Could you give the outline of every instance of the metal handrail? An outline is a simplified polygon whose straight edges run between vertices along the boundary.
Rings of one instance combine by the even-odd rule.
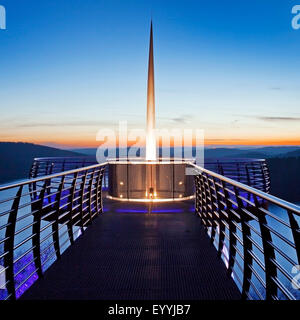
[[[281,272],[284,281],[291,281],[292,277],[284,264],[300,264],[300,231],[299,227],[300,207],[233,179],[199,166],[192,162],[187,163],[195,172],[196,189],[195,210],[216,247],[219,255],[227,265],[229,275],[234,277],[242,292],[243,298],[277,299],[279,290],[287,299],[295,298],[294,293],[279,276]],[[85,229],[102,211],[102,178],[109,162],[103,163],[38,177],[0,187],[0,191],[7,191],[17,189],[16,194],[0,201],[0,204],[8,204],[0,213],[0,219],[8,217],[1,226],[5,231],[4,239],[0,239],[0,244],[4,244],[4,252],[0,252],[0,264],[4,263],[4,269],[0,273],[4,272],[6,276],[7,298],[14,299],[21,293],[23,284],[31,277],[42,277],[45,266],[53,257],[60,258],[63,246],[68,240],[72,245],[77,237],[75,233],[79,231],[83,233]],[[268,204],[273,204],[285,210],[286,220],[269,211]],[[273,225],[269,223],[269,218],[291,231],[291,236],[281,232]],[[33,264],[34,268],[22,278],[23,271]],[[279,239],[293,254],[281,247],[275,237]],[[28,223],[17,228],[18,223],[22,220]],[[15,256],[15,252],[23,248],[22,252]],[[25,208],[29,208],[29,212],[20,212]],[[17,263],[20,268],[14,269]],[[242,272],[242,280],[238,273]],[[47,252],[53,247],[52,253]],[[32,229],[30,234],[25,233]],[[20,237],[23,232],[26,236]],[[25,190],[28,185],[29,191]],[[223,253],[227,250],[228,254]]]
[[[252,193],[261,198],[268,201],[273,203],[287,210],[290,210],[300,215],[300,207],[294,204],[287,201],[281,199],[270,194],[266,193],[242,183],[236,181],[227,177],[206,169],[195,164],[191,162],[188,163],[188,164],[198,170],[218,179],[223,180],[223,181],[228,183],[235,187],[239,188],[247,192]]]
[[[270,191],[270,177],[268,167],[266,161],[262,159],[234,158],[235,159],[227,158],[218,159],[212,158],[205,158],[204,168],[213,171],[253,187],[267,193]],[[96,164],[96,160],[95,157],[87,156],[82,157],[65,157],[35,158],[30,171],[30,179],[55,173],[86,166]],[[109,185],[108,168],[105,173],[104,182],[104,188],[108,189]],[[130,159],[137,163],[141,163],[141,158]],[[118,158],[117,161],[120,165],[122,158]],[[180,161],[189,161],[189,159],[184,159],[180,158]],[[160,157],[160,162],[162,165],[161,161],[164,157]],[[176,160],[176,158],[171,158],[172,160]],[[105,160],[111,162],[111,160]]]
[[[0,185],[0,191],[2,191],[22,186],[39,182],[52,179],[54,178],[58,178],[66,175],[70,175],[85,170],[89,170],[97,168],[106,166],[109,162],[105,162],[103,163],[89,166],[70,170],[64,171],[65,172],[56,173],[49,175],[42,176],[39,178],[33,178],[24,180],[19,182],[6,185]]]
[[[103,210],[102,205],[102,184],[104,173],[107,163],[102,163],[35,178],[4,186],[0,186],[0,190],[5,198],[1,199],[0,220],[1,231],[0,236],[0,265],[4,266],[0,270],[1,279],[6,283],[0,283],[0,287],[4,286],[6,290],[0,290],[0,299],[16,299],[38,278],[42,277],[44,272],[55,260],[60,258],[63,251],[77,239],[80,233],[84,231]]]
[[[300,295],[291,269],[300,264],[300,207],[239,182],[191,163],[190,165],[195,170],[195,187],[196,191],[195,204],[195,211],[201,219],[203,225],[211,239],[211,243],[216,247],[218,254],[224,261],[228,270],[228,275],[232,276],[242,293],[243,299],[299,299]]]

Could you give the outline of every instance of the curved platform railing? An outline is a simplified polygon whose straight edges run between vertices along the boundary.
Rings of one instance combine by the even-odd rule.
[[[106,164],[99,164],[45,176],[6,186],[0,186],[0,300],[7,299],[16,299],[38,278],[43,276],[44,271],[57,259],[59,259],[62,253],[68,246],[73,244],[76,239],[92,222],[102,211],[102,181]]]
[[[263,159],[214,159],[206,158],[204,166],[207,169],[257,189],[269,193],[270,191],[270,177],[268,167],[266,161]],[[95,157],[69,157],[65,158],[61,157],[52,157],[48,158],[35,158],[30,171],[30,178],[34,178],[73,169],[84,167],[89,165],[93,165],[97,163]],[[108,188],[109,181],[108,170],[108,166],[104,178],[103,184],[104,188]]]
[[[53,174],[84,167],[98,164],[95,157],[91,157],[85,156],[87,157],[53,157],[35,158],[32,164],[29,176],[31,178]]]
[[[204,165],[205,169],[209,170],[229,178],[236,181],[247,185],[267,193],[271,192],[270,191],[270,176],[268,167],[265,159],[226,159],[224,158],[219,160],[206,158]]]
[[[300,207],[277,198],[259,190],[238,182],[206,169],[198,167],[191,163],[195,171],[196,198],[195,203],[195,210],[200,218],[220,256],[224,261],[228,269],[228,274],[233,277],[241,291],[244,299],[300,299],[300,286],[296,279],[300,271]]]

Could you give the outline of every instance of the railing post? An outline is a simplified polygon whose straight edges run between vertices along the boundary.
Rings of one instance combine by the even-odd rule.
[[[236,163],[237,171],[237,177],[238,175],[237,181],[240,182],[241,182],[241,179],[240,166],[239,162]]]
[[[195,189],[195,211],[198,216],[199,214],[199,175],[195,175],[194,177]]]
[[[222,220],[222,210],[226,209],[225,208],[223,204],[221,202],[220,196],[218,192],[219,192],[219,188],[216,183],[215,180],[215,178],[213,178],[213,183],[215,190],[216,195],[216,199],[218,207],[217,209],[219,217],[218,218],[219,230],[219,234],[218,253],[218,257],[221,257],[222,252],[224,244],[225,236],[225,226]]]
[[[212,191],[212,189],[214,193],[216,189],[212,188],[211,183],[207,175],[206,174],[206,179],[207,185],[208,195],[210,199],[210,204],[207,203],[207,205],[208,209],[210,205],[211,209],[210,215],[208,211],[207,214],[208,214],[210,221],[211,219],[211,242],[213,245],[215,238],[217,225],[215,217],[214,208],[215,206],[217,210],[217,207],[215,203],[214,203]],[[214,183],[213,181],[213,186],[215,186]]]
[[[200,212],[201,210],[201,214],[200,216],[203,224],[206,230],[208,231],[209,226],[207,214],[207,197],[205,185],[204,179],[203,175],[205,174],[201,173],[199,179],[200,177],[200,191],[201,207]]]
[[[52,162],[50,166],[49,174],[52,174],[53,173],[54,163]]]
[[[243,277],[242,298],[243,300],[247,299],[250,287],[250,282],[252,274],[251,267],[253,263],[253,259],[251,253],[253,246],[252,248],[252,243],[250,239],[251,235],[251,231],[249,226],[247,224],[247,219],[245,218],[245,214],[243,211],[244,206],[243,202],[240,197],[239,191],[237,187],[234,187],[235,194],[238,206],[238,212],[240,216],[241,222],[243,242],[243,252],[244,258]]]
[[[266,214],[259,209],[260,205],[256,195],[254,195],[254,200],[260,227],[262,241],[264,253],[265,267],[266,289],[266,300],[274,299],[277,295],[277,286],[272,278],[276,278],[277,274],[277,269],[272,260],[275,260],[275,251],[272,245],[272,238],[271,233],[267,226]]]
[[[61,259],[60,248],[59,228],[59,221],[60,209],[60,205],[62,193],[63,185],[64,187],[65,176],[63,176],[58,188],[58,190],[56,196],[56,201],[55,220],[53,224],[52,223],[53,240],[54,248],[56,253],[57,259]]]
[[[98,215],[103,212],[102,203],[102,184],[104,172],[104,169],[101,168],[99,171],[99,174],[97,179],[96,188],[96,214]],[[100,207],[99,204],[99,198],[100,200]]]
[[[70,188],[69,206],[68,210],[69,210],[67,226],[68,230],[69,239],[71,244],[74,244],[73,225],[73,204],[75,197],[76,185],[78,176],[78,172],[76,172],[73,177],[71,189]]]
[[[40,165],[38,161],[34,161],[31,167],[30,173],[29,175],[29,179],[36,178],[37,176],[39,165]],[[35,200],[37,198],[36,187],[36,183],[34,182],[29,184],[29,191],[32,192],[32,195]]]
[[[43,276],[41,260],[40,245],[40,234],[41,220],[43,204],[44,199],[45,191],[47,187],[47,180],[46,180],[40,192],[39,196],[38,201],[32,204],[33,217],[34,221],[32,232],[33,234],[32,242],[33,246],[33,251],[34,261],[38,276],[41,277]]]
[[[87,177],[88,172],[87,169],[84,173],[84,176],[82,178],[81,188],[80,205],[80,216],[81,232],[83,235],[84,231],[84,215],[83,211],[84,205],[84,198],[85,188]]]
[[[269,193],[270,191],[270,178],[269,169],[267,165],[265,164],[267,163],[262,163],[261,165],[263,178],[264,188],[263,192]]]
[[[298,224],[296,220],[292,211],[288,210],[288,215],[290,223],[291,229],[292,229],[292,233],[294,240],[298,263],[300,266],[300,229]]]
[[[8,226],[6,227],[4,247],[4,251],[6,254],[4,257],[4,267],[6,268],[5,275],[8,282],[7,283],[6,287],[11,300],[15,300],[16,298],[15,284],[14,273],[14,243],[15,235],[16,221],[21,197],[22,195],[23,187],[22,184],[19,188],[15,198],[12,205],[11,210],[9,214],[8,221],[7,220]]]
[[[62,163],[62,172],[66,171],[65,170],[65,158]]]
[[[228,270],[228,274],[231,276],[233,270],[236,253],[236,249],[235,249],[237,241],[235,236],[236,234],[236,227],[234,223],[233,224],[234,218],[234,216],[232,212],[232,202],[229,200],[230,198],[229,192],[226,189],[226,185],[223,180],[222,183],[222,187],[224,194],[226,206],[226,211],[228,215],[228,222],[227,220],[229,227],[229,257]]]
[[[92,198],[93,186],[95,171],[95,169],[94,169],[91,175],[89,185],[89,210],[90,222],[91,224],[93,219],[92,210]]]

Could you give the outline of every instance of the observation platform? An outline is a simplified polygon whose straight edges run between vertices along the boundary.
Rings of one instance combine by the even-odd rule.
[[[74,244],[65,251],[62,258],[52,265],[45,273],[43,278],[37,280],[30,289],[25,292],[21,299],[40,299],[111,300],[130,300],[167,299],[226,300],[241,299],[241,294],[233,280],[227,273],[226,265],[217,255],[216,251],[196,214],[194,214],[194,202],[189,202],[164,205],[155,204],[148,210],[146,205],[127,204],[105,200],[104,211]]]
[[[278,300],[300,300],[300,294],[294,280],[296,266],[300,264],[300,207],[269,194],[270,182],[267,165],[264,160],[237,160],[205,162],[205,167],[200,167],[190,162],[185,163],[195,172],[193,181],[181,180],[188,187],[194,187],[194,201],[148,202],[126,202],[107,199],[111,181],[109,163],[96,164],[86,159],[47,158],[34,160],[29,179],[0,187],[0,300],[50,300],[160,300],[164,299],[185,300]]]

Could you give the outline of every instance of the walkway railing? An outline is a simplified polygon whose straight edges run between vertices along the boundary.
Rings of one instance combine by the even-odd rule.
[[[196,198],[195,209],[208,233],[220,256],[224,261],[228,269],[228,274],[233,277],[241,291],[244,299],[300,299],[299,288],[297,281],[300,266],[300,208],[266,193],[214,172],[191,164],[195,171]],[[39,177],[0,188],[0,299],[16,299],[38,278],[42,277],[44,272],[55,260],[60,258],[65,249],[73,243],[102,211],[102,183],[107,164],[105,163]]]
[[[0,295],[0,299],[17,299],[38,277],[42,277],[44,272],[55,260],[60,258],[61,254],[69,245],[73,244],[77,237],[84,232],[86,228],[102,211],[102,199],[101,195],[103,174],[106,164],[100,164],[63,172],[28,180],[0,188]]]
[[[85,167],[98,164],[95,157],[81,156],[83,157],[51,157],[35,158],[32,165],[29,176],[30,178],[34,178],[38,177],[66,171]]]
[[[270,176],[268,167],[265,159],[222,159],[218,160],[214,159],[209,159],[207,158],[204,165],[205,169],[209,170],[229,178],[236,181],[247,185],[267,193],[271,192],[270,191]]]
[[[195,204],[195,209],[200,218],[220,256],[224,261],[228,269],[228,274],[232,276],[241,290],[244,299],[299,299],[300,287],[297,281],[297,275],[300,271],[300,207],[282,200],[256,189],[190,163],[195,170],[196,197]]]
[[[265,159],[241,159],[243,158],[236,159],[224,158],[219,160],[215,159],[206,158],[204,166],[207,169],[262,191],[269,193],[270,191],[270,177],[268,167]],[[91,165],[97,164],[95,157],[90,157],[65,157],[35,158],[30,171],[30,178],[34,178],[73,169],[80,168]],[[108,166],[105,172],[103,184],[104,188],[108,188]]]

